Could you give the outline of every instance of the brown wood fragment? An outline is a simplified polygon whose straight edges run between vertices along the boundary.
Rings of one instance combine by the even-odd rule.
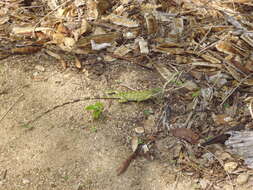
[[[117,176],[118,176],[124,173],[128,168],[131,162],[138,156],[141,149],[141,148],[140,144],[137,149],[125,160],[124,160],[120,166],[117,170]]]
[[[28,54],[35,53],[41,50],[42,47],[40,46],[25,46],[27,47],[23,47],[13,48],[10,50],[11,54]]]
[[[199,139],[199,135],[195,133],[190,129],[186,128],[178,128],[174,129],[171,129],[171,132],[173,136],[183,139],[192,144],[197,144]]]
[[[235,126],[228,129],[223,133],[210,139],[207,141],[201,144],[201,146],[205,146],[213,144],[219,144],[217,143],[224,144],[227,139],[228,141],[228,138],[232,135],[228,134],[225,134],[225,132],[232,131],[240,131],[245,129],[245,126],[243,125],[237,125],[239,126]]]

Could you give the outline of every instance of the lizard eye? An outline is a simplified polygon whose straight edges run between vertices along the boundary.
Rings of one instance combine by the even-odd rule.
[[[116,91],[108,91],[107,94],[110,95],[116,94]]]

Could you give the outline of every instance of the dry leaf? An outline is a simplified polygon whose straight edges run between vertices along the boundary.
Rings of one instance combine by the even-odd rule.
[[[112,43],[121,37],[121,34],[119,33],[113,32],[111,33],[95,35],[81,38],[80,38],[76,44],[76,47],[80,47],[84,48],[91,47],[91,40],[94,40],[94,42],[99,44],[104,43]]]
[[[117,25],[123,26],[127,27],[132,28],[138,27],[140,25],[137,22],[130,19],[124,16],[120,16],[113,14],[112,14],[108,16],[103,19],[108,20],[113,23]]]
[[[213,56],[209,53],[205,53],[199,56],[202,57],[204,60],[209,61],[214,64],[220,64],[221,62],[222,61],[218,59]]]
[[[87,8],[87,19],[90,20],[98,19],[99,16],[105,13],[105,11],[111,7],[111,5],[110,1],[106,0],[96,0],[98,1],[91,0],[87,0],[86,4]]]
[[[192,144],[197,144],[199,139],[199,135],[198,135],[191,130],[192,129],[184,128],[174,128],[176,129],[171,129],[171,132],[173,136],[180,138],[187,141],[188,142]]]
[[[59,33],[54,33],[52,37],[53,37],[52,43],[59,44],[65,43],[64,42],[65,35],[61,33],[57,32]]]
[[[234,67],[230,66],[232,65],[230,64],[225,63],[224,65],[225,67],[229,72],[232,76],[232,77],[238,81],[241,81],[242,79],[240,73],[237,72]]]
[[[59,33],[61,33],[67,36],[71,33],[70,32],[68,28],[61,23],[57,26],[56,32],[57,31]]]
[[[158,25],[155,18],[152,14],[147,14],[149,13],[145,14],[145,18],[148,32],[149,35],[154,34],[156,34],[158,29]]]
[[[213,112],[212,117],[216,125],[222,125],[227,124],[227,125],[234,120],[231,118],[231,117],[224,114],[215,115]]]
[[[220,64],[215,64],[207,62],[201,61],[195,61],[191,63],[193,66],[209,67],[211,67],[221,69],[222,67],[222,65]]]
[[[253,47],[253,34],[251,33],[245,33],[241,35],[240,38],[246,42],[246,43],[252,47]]]
[[[75,56],[75,66],[79,69],[83,68],[82,67],[82,65],[79,59]]]
[[[228,162],[224,164],[224,170],[229,173],[231,173],[237,168],[238,164],[237,162]]]
[[[185,82],[184,81],[183,87],[189,90],[190,91],[198,90],[199,88],[197,84],[192,81],[188,80]]]
[[[63,41],[63,45],[67,48],[63,48],[68,51],[70,50],[70,52],[73,48],[75,44],[75,40],[72,38],[68,37],[64,37]]]
[[[33,26],[21,27],[20,27],[16,26],[18,27],[13,27],[12,30],[12,35],[16,35],[29,36],[29,37],[33,36],[33,35],[35,31],[35,35],[38,32],[40,32],[48,36],[51,36],[53,30],[51,29],[53,28],[43,27],[38,27],[34,28]]]
[[[9,16],[3,16],[5,17],[0,17],[0,25],[2,25],[8,22],[9,20]]]
[[[236,47],[236,45],[230,42],[226,41],[221,41],[217,43],[215,47],[217,48],[217,50],[230,55],[232,54],[244,56],[244,57],[248,55],[243,51],[242,50],[241,48]]]
[[[172,73],[169,69],[164,66],[166,65],[155,63],[154,62],[154,66],[159,73],[166,81],[170,81],[174,79],[175,75],[175,74]]]
[[[87,19],[90,20],[94,20],[92,19],[96,20],[97,19],[99,15],[98,4],[96,1],[92,0],[87,0],[86,4],[87,8]]]
[[[121,56],[124,56],[130,52],[132,50],[130,48],[125,45],[123,45],[119,47],[113,52],[115,55]]]
[[[85,20],[87,19],[82,19],[81,26],[81,27],[73,31],[72,32],[76,41],[79,41],[77,40],[81,37],[80,36],[91,31],[91,25]]]
[[[67,64],[65,60],[61,59],[60,58],[60,63],[64,70],[67,68]]]

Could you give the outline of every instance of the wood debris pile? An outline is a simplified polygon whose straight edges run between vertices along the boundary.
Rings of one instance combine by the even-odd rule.
[[[13,42],[16,46],[41,45],[46,49],[50,46],[55,45],[61,51],[68,52],[74,54],[84,54],[97,53],[103,50],[105,62],[115,60],[115,56],[122,56],[133,57],[137,56],[150,57],[156,56],[161,54],[176,55],[176,60],[178,64],[186,64],[194,70],[208,72],[210,76],[215,76],[219,70],[225,74],[219,77],[231,77],[241,83],[252,86],[253,80],[250,75],[253,71],[253,58],[252,54],[253,42],[252,24],[253,16],[250,12],[253,8],[253,4],[250,0],[218,1],[196,0],[168,1],[164,0],[150,1],[134,0],[136,1],[124,0],[119,1],[99,0],[61,0],[63,1],[51,0],[32,1],[30,0],[8,0],[0,3],[0,27],[1,41],[6,40]],[[26,51],[37,51],[39,47],[35,48],[20,49],[14,48],[9,53],[26,53]],[[49,54],[60,59],[60,55],[54,51],[52,52],[48,50]],[[4,53],[8,54],[8,49]]]
[[[28,54],[42,50],[59,61],[65,62],[63,54],[73,55],[75,64],[78,69],[82,69],[84,63],[81,61],[81,57],[93,54],[101,56],[104,62],[110,62],[121,59],[135,63],[144,67],[154,68],[171,84],[179,89],[184,88],[184,100],[191,101],[197,98],[202,99],[191,106],[193,111],[200,103],[204,110],[224,105],[223,109],[218,109],[219,113],[212,112],[211,117],[215,125],[222,126],[226,125],[233,126],[241,122],[236,117],[236,113],[240,113],[246,117],[253,117],[252,105],[253,85],[253,2],[249,0],[139,0],[39,0],[35,1],[29,0],[6,0],[0,2],[0,60],[14,54]],[[199,129],[200,136],[208,134],[211,129]],[[231,106],[230,112],[222,113],[228,106]],[[167,68],[157,62],[166,62]],[[244,110],[239,110],[238,106],[246,106]],[[190,128],[189,122],[184,126]]]

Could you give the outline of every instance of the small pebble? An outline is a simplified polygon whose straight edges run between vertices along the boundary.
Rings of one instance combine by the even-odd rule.
[[[249,179],[249,175],[245,173],[241,174],[237,177],[236,181],[238,183],[236,184],[242,185],[246,183],[247,183],[248,179]]]
[[[149,150],[148,146],[145,144],[142,146],[143,152],[144,150],[144,154],[148,152]]]
[[[57,187],[58,186],[54,183],[52,183],[49,185],[53,188]]]
[[[34,72],[33,75],[35,77],[39,75],[39,73],[38,72]]]
[[[196,90],[199,88],[196,83],[195,83],[191,81],[188,81],[184,83],[184,88],[185,88],[191,91]]]
[[[140,134],[144,133],[144,128],[142,127],[136,127],[135,130],[136,133]]]
[[[45,68],[44,67],[40,65],[36,65],[35,68],[37,70],[43,72],[45,71]]]
[[[222,189],[225,190],[232,190],[233,188],[233,186],[228,184],[225,184]]]
[[[27,184],[31,182],[27,179],[23,179],[22,182],[23,184]]]
[[[229,153],[225,152],[221,153],[221,155],[219,157],[220,159],[224,161],[227,160],[231,160],[232,158],[232,157]]]
[[[199,182],[200,185],[202,189],[206,189],[209,183],[210,185],[210,182],[209,181],[205,179],[201,179]]]
[[[224,169],[224,170],[228,172],[229,173],[231,173],[237,168],[238,164],[239,163],[233,162],[227,162],[226,164],[225,162]]]
[[[138,137],[134,136],[133,136],[131,140],[131,145],[133,152],[137,149],[138,145]]]

